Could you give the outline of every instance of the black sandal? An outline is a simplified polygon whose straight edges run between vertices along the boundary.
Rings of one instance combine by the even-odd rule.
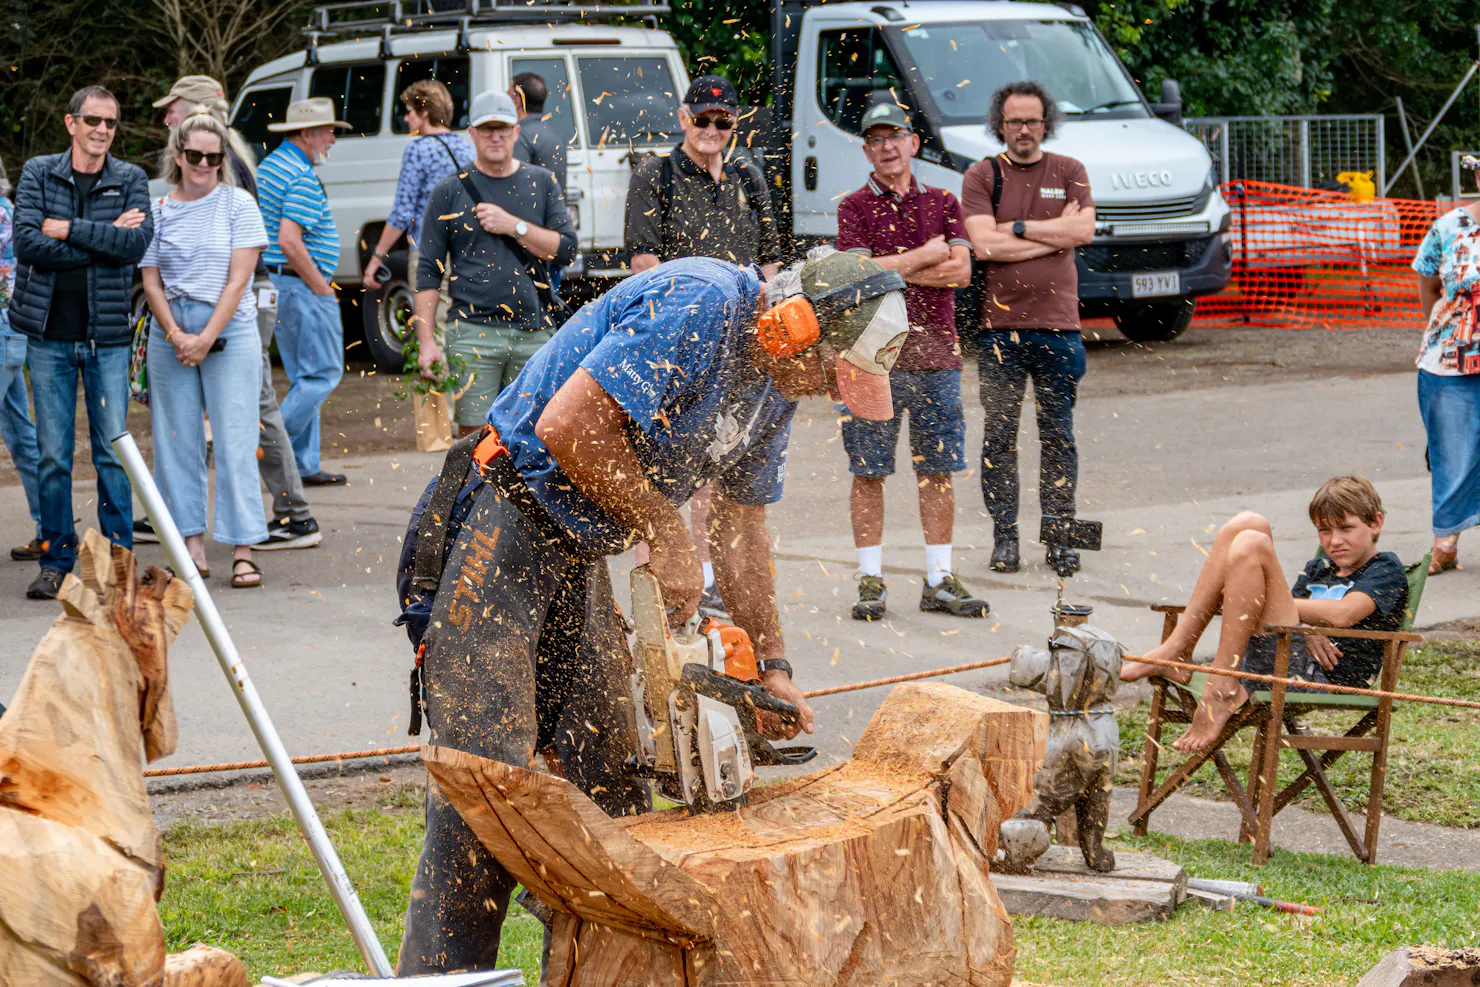
[[[250,559],[239,558],[232,561],[232,574],[230,584],[232,589],[251,588],[261,588],[263,580],[263,571]],[[247,571],[238,571],[237,567],[244,564],[249,567]],[[246,581],[255,575],[256,581]]]

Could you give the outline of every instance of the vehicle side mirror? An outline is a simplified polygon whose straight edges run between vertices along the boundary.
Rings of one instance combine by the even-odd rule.
[[[1161,85],[1161,97],[1159,102],[1152,105],[1152,109],[1156,116],[1175,125],[1181,125],[1183,117],[1183,105],[1178,81],[1174,79],[1163,79]]]

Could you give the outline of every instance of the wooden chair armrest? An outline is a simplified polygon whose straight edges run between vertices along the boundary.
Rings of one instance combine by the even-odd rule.
[[[1403,642],[1410,643],[1422,643],[1424,639],[1421,634],[1397,631],[1392,632],[1330,627],[1304,626],[1265,625],[1263,632],[1273,634],[1284,634],[1304,636],[1315,634],[1335,638],[1345,638]]]

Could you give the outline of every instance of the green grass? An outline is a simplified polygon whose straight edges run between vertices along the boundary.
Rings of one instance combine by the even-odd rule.
[[[1395,708],[1383,810],[1400,818],[1455,827],[1480,828],[1480,711],[1405,702]],[[1398,692],[1480,701],[1480,643],[1432,643],[1407,654],[1399,680]],[[1149,712],[1149,696],[1134,706],[1121,708],[1121,754],[1116,782],[1133,786],[1139,783]],[[1327,772],[1342,801],[1351,809],[1364,812],[1368,795],[1371,755],[1346,755]],[[1198,771],[1182,790],[1188,794],[1227,799],[1226,792],[1211,762]],[[1313,728],[1341,733],[1361,716],[1357,712],[1309,714],[1304,723]],[[1223,748],[1241,777],[1250,763],[1253,731],[1247,729]],[[1174,725],[1163,730],[1159,778],[1182,757],[1168,746],[1182,728]],[[1280,755],[1280,784],[1293,780],[1304,768],[1293,751]],[[1325,813],[1325,806],[1313,785],[1300,800],[1305,806]]]
[[[297,828],[289,816],[222,824],[178,823],[163,834],[168,863],[166,890],[159,907],[169,950],[178,951],[200,941],[232,951],[246,963],[250,976],[363,969],[358,953]],[[328,832],[393,963],[398,949],[411,879],[422,842],[423,824],[419,797],[406,808],[401,793],[391,793],[379,810],[349,810],[325,817]],[[504,926],[500,966],[520,966],[530,984],[537,984],[542,926],[516,904]]]
[[[1271,895],[1327,908],[1320,918],[1296,918],[1241,904],[1234,914],[1215,914],[1194,903],[1183,905],[1167,923],[1113,928],[1032,918],[1016,918],[1019,979],[1065,987],[1196,984],[1200,987],[1244,987],[1249,984],[1329,985],[1353,983],[1391,948],[1412,943],[1454,947],[1478,944],[1474,917],[1480,913],[1480,884],[1472,873],[1363,866],[1346,857],[1291,854],[1277,849],[1264,869],[1250,866],[1250,848],[1213,841],[1183,841],[1157,835],[1116,841],[1117,846],[1151,851],[1180,863],[1198,877],[1261,881]],[[160,911],[171,951],[203,940],[240,955],[253,975],[361,968],[356,952],[292,821],[283,817],[221,825],[177,824],[164,835],[170,870]],[[325,819],[330,833],[390,956],[398,945],[410,878],[421,844],[422,815],[406,793],[390,793],[379,810],[342,811]],[[535,920],[516,905],[505,928],[500,965],[520,966],[530,984],[537,983],[541,928]]]
[[[1194,902],[1184,903],[1167,922],[1114,927],[1027,917],[1014,918],[1018,947],[1017,978],[1064,987],[1197,985],[1201,987],[1245,987],[1252,984],[1315,987],[1355,983],[1393,947],[1418,944],[1455,948],[1480,944],[1475,918],[1480,912],[1480,884],[1473,873],[1365,866],[1346,857],[1276,851],[1263,868],[1250,865],[1251,848],[1218,841],[1182,841],[1154,833],[1146,838],[1116,840],[1114,845],[1152,852],[1181,864],[1192,876],[1262,882],[1268,896],[1324,907],[1324,916],[1290,916],[1241,902],[1232,914],[1216,913]]]

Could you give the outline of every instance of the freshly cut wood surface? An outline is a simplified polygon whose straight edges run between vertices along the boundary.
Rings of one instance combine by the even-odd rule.
[[[1031,777],[1043,757],[1047,716],[934,683],[897,686],[872,719],[849,762],[752,791],[750,805],[741,811],[691,817],[682,809],[613,821],[564,780],[439,748],[423,749],[432,776],[497,859],[556,912],[549,981],[576,987],[724,984],[878,985],[1009,984],[1015,955],[1010,921],[988,876],[999,822],[1031,801]]]
[[[76,571],[65,580],[58,598],[63,612],[36,648],[11,706],[0,722],[0,987],[103,985],[110,987],[157,987],[166,973],[166,953],[155,901],[163,889],[164,861],[142,777],[143,762],[171,752],[177,736],[167,677],[167,649],[187,617],[193,601],[187,585],[152,567],[140,579],[133,555],[89,530],[81,542]],[[206,974],[223,965],[196,956],[180,969],[200,971],[176,987],[241,987],[245,980]]]
[[[244,964],[231,953],[216,947],[198,944],[180,953],[169,954],[166,961],[161,987],[251,987]]]

